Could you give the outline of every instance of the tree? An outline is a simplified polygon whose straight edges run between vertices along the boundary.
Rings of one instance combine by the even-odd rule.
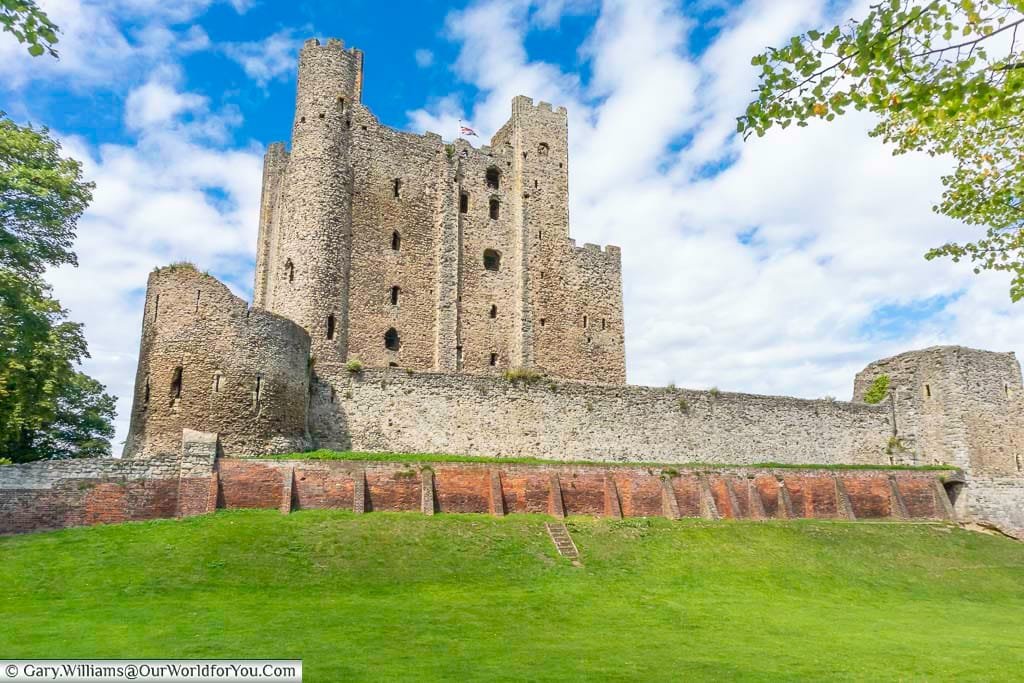
[[[867,110],[880,117],[870,134],[894,145],[894,155],[920,150],[931,155],[949,155],[956,164],[953,172],[942,177],[944,192],[934,211],[986,230],[984,236],[964,244],[946,243],[925,253],[928,260],[944,256],[972,262],[976,273],[986,269],[1011,273],[1011,300],[1024,299],[1024,58],[1017,31],[1024,37],[1024,0],[885,0],[871,5],[864,19],[793,37],[787,44],[755,56],[751,64],[762,67],[757,97],[738,120],[738,132],[763,136],[771,127],[806,126],[811,119],[831,121],[850,110]]]
[[[0,112],[0,453],[18,463],[41,458],[82,457],[109,453],[115,400],[104,392],[104,387],[75,368],[88,353],[81,325],[66,320],[66,314],[41,277],[45,267],[76,262],[71,248],[78,218],[91,199],[92,184],[83,181],[79,162],[61,157],[59,144],[45,131],[16,125]]]
[[[19,43],[28,44],[28,52],[33,56],[40,56],[45,52],[56,58],[58,54],[53,47],[58,41],[58,28],[38,6],[34,0],[0,0],[0,27],[6,32],[12,33]]]
[[[91,200],[93,184],[83,182],[80,164],[76,160],[61,158],[59,145],[49,137],[48,131],[18,126],[0,111],[0,265],[24,273],[41,274],[46,267],[67,264],[76,264],[75,256],[71,249],[77,220]]]

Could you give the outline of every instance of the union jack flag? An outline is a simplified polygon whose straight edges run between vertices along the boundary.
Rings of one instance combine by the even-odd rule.
[[[463,135],[479,137],[475,130],[460,123],[460,134]]]

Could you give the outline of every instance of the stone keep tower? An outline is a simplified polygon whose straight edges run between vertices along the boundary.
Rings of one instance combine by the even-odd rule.
[[[310,333],[316,378],[336,385],[346,359],[357,359],[369,367],[397,366],[414,370],[487,374],[525,365],[557,377],[618,384],[625,382],[625,365],[620,253],[617,247],[577,246],[568,236],[568,132],[566,110],[519,96],[512,101],[512,116],[487,146],[476,149],[461,139],[446,146],[437,134],[415,135],[384,127],[360,101],[363,54],[333,39],[324,44],[310,39],[301,51],[291,153],[280,143],[270,144],[265,159],[254,305],[295,321]]]
[[[298,87],[290,153],[279,143],[269,146],[265,161],[255,288],[255,304],[295,321],[310,333],[314,356],[329,366],[344,358],[347,341],[348,299],[352,228],[352,183],[350,107],[360,99],[363,55],[358,49],[345,50],[341,40],[329,40],[325,46],[309,39],[301,52],[298,74]]]

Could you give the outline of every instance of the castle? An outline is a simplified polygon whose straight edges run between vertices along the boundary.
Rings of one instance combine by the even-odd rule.
[[[415,135],[383,127],[361,101],[363,54],[333,39],[322,45],[312,39],[301,52],[291,150],[279,143],[270,144],[265,158],[254,306],[293,320],[309,333],[318,377],[333,378],[346,359],[357,359],[369,367],[397,366],[417,371],[495,373],[514,367],[530,367],[566,379],[621,383],[625,381],[620,253],[617,247],[576,246],[569,238],[567,117],[565,109],[517,96],[509,120],[482,149],[475,149],[462,140],[446,146],[437,134]]]
[[[291,149],[270,144],[265,159],[253,306],[232,294],[222,283],[186,264],[157,269],[149,277],[129,435],[122,461],[17,466],[0,469],[0,512],[12,512],[12,531],[89,521],[90,501],[81,481],[139,480],[138,495],[104,489],[103,505],[119,505],[116,519],[191,513],[241,501],[290,509],[293,504],[361,509],[366,501],[403,510],[422,494],[424,511],[434,511],[434,493],[452,510],[601,511],[619,515],[696,510],[707,516],[821,516],[974,519],[1024,535],[1024,392],[1020,366],[1014,355],[950,346],[913,351],[873,363],[856,376],[852,402],[626,385],[620,255],[617,247],[575,246],[568,232],[567,112],[517,96],[510,120],[479,150],[462,140],[446,145],[437,134],[415,135],[383,127],[360,101],[363,54],[336,41],[310,41],[301,52]],[[287,467],[218,457],[306,451],[313,448],[547,458],[637,465],[629,475],[567,467],[553,473],[451,471],[440,484],[428,467],[419,483],[385,467],[374,480],[361,465],[337,471],[296,461]],[[765,467],[764,463],[826,467],[858,465],[881,469],[868,476],[823,469],[805,476]],[[881,402],[865,403],[865,394],[883,378],[889,386]],[[640,465],[651,462],[694,466],[688,475]],[[942,474],[884,468],[924,465],[956,468]]]

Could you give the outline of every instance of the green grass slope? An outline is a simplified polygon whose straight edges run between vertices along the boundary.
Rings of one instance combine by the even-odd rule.
[[[773,523],[573,519],[568,523],[583,556],[580,568],[557,556],[543,529],[543,517],[515,516],[503,519],[475,516],[300,511],[286,517],[272,511],[234,511],[203,517],[0,538],[0,566],[5,580],[0,598],[0,657],[302,658],[308,681],[445,679],[482,680],[905,679],[1005,680],[1024,676],[1024,544],[944,526],[798,521]]]

